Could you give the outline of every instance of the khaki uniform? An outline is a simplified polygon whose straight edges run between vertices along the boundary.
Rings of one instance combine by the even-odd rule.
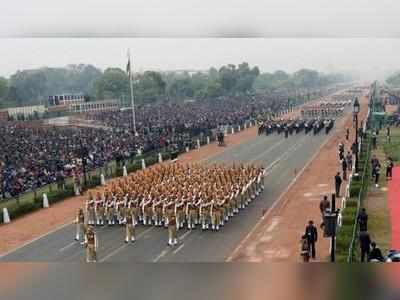
[[[104,203],[102,202],[97,205],[96,218],[97,216],[97,225],[104,225],[105,219],[105,210]]]
[[[188,208],[187,225],[188,229],[194,229],[196,224],[197,224],[197,209],[194,203],[193,202],[189,202],[188,204]]]
[[[208,205],[200,204],[201,206],[200,211],[200,215],[202,227],[202,230],[205,230],[209,228],[209,224],[210,210],[210,206]]]
[[[96,216],[95,211],[94,201],[90,201],[88,207],[88,225],[95,225],[96,220]]]
[[[126,243],[130,242],[134,242],[136,238],[135,231],[135,224],[133,219],[131,215],[127,215],[126,220],[126,234],[125,241]]]
[[[214,203],[212,206],[211,218],[212,226],[212,230],[219,230],[219,228],[221,221],[221,207]]]
[[[86,233],[85,217],[84,216],[83,210],[80,210],[78,213],[76,225],[76,233],[75,240],[78,241],[80,240],[80,236],[84,237]]]
[[[155,226],[161,226],[162,224],[162,204],[161,202],[157,202],[154,206],[154,218]]]
[[[122,225],[124,223],[126,215],[126,208],[123,203],[120,202],[118,205],[118,221],[119,225]]]
[[[88,230],[85,237],[86,251],[86,260],[88,263],[91,262],[96,262],[97,260],[97,246],[98,248],[97,239],[95,233],[94,234],[93,230]]]
[[[107,217],[108,225],[114,225],[115,223],[115,210],[114,205],[113,203],[109,203],[107,209]]]
[[[172,246],[177,244],[177,228],[176,217],[174,216],[173,215],[169,221],[168,228],[169,238],[168,245]]]
[[[176,206],[176,215],[177,229],[182,228],[184,223],[184,207],[185,207],[184,203],[180,203],[180,204]]]
[[[152,205],[151,201],[145,201],[147,202],[143,204],[143,225],[152,225],[152,214],[153,216],[152,209]]]
[[[174,213],[174,204],[172,201],[168,203],[165,208],[164,219],[164,223],[166,227],[169,225],[169,219],[170,221]]]

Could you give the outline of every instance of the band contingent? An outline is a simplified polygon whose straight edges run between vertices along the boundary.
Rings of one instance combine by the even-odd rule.
[[[325,133],[328,134],[334,126],[336,120],[332,119],[321,119],[317,118],[315,119],[310,119],[306,120],[300,119],[290,119],[286,120],[282,119],[278,120],[274,120],[258,121],[258,134],[260,135],[264,134],[268,136],[275,133],[279,135],[284,133],[285,139],[294,134],[298,134],[302,132],[308,135],[311,131],[315,135],[319,134],[323,130],[325,130]]]
[[[248,165],[216,165],[206,166],[195,164],[180,164],[175,163],[159,165],[133,173],[125,177],[117,179],[106,186],[96,190],[90,191],[85,209],[79,209],[76,221],[77,225],[75,238],[78,242],[83,238],[82,244],[87,247],[87,262],[97,261],[96,254],[98,242],[92,226],[117,225],[125,226],[125,243],[135,242],[136,238],[135,229],[137,225],[164,227],[168,228],[168,245],[172,246],[177,244],[177,231],[186,227],[189,231],[198,227],[204,230],[219,231],[229,220],[237,214],[259,195],[264,188],[264,176],[266,172],[262,166]]]

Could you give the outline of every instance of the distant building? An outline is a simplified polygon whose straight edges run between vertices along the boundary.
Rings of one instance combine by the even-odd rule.
[[[65,94],[55,95],[49,96],[48,101],[49,106],[68,105],[70,105],[85,102],[85,96],[81,93],[77,93],[79,94]]]
[[[3,121],[7,121],[9,117],[8,112],[6,109],[2,109],[4,110],[0,110],[0,122]]]
[[[69,105],[69,112],[72,113],[85,113],[90,112],[111,111],[116,111],[120,109],[120,102],[121,101],[112,99],[110,100],[94,101],[79,103],[77,103]]]
[[[62,105],[49,106],[48,109],[50,116],[60,116],[68,114],[75,114],[92,112],[109,111],[115,111],[120,109],[120,100],[111,99],[109,100],[95,101],[83,102],[85,101],[74,102]]]

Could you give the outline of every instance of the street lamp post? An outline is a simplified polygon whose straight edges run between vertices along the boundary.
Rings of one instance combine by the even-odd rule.
[[[88,151],[87,147],[82,144],[82,140],[80,144],[81,148],[80,151],[82,163],[83,174],[84,184],[85,188],[87,185],[87,176],[86,169],[87,163]]]
[[[353,106],[353,112],[355,124],[355,164],[355,173],[358,173],[358,114],[360,110],[360,105],[357,97],[356,96]]]

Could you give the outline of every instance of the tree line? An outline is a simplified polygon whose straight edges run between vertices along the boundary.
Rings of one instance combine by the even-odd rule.
[[[325,74],[309,69],[302,69],[291,74],[281,70],[271,73],[261,73],[257,66],[251,67],[248,63],[244,62],[238,65],[230,64],[223,66],[218,69],[213,67],[206,71],[192,72],[179,72],[175,71],[167,72],[146,71],[142,73],[134,73],[133,78],[133,86],[135,101],[142,104],[160,101],[180,101],[188,99],[210,99],[225,96],[255,93],[270,93],[279,90],[308,89],[321,87],[346,81],[347,77],[341,74]],[[128,75],[122,68],[108,68],[103,71],[92,65],[80,64],[78,65],[69,65],[63,68],[44,68],[18,71],[9,78],[0,77],[0,106],[18,106],[45,103],[49,95],[53,95],[65,93],[84,93],[90,100],[113,99],[120,99],[128,103],[130,98],[130,89]]]
[[[400,87],[400,72],[397,72],[391,75],[386,79],[386,83],[391,86],[396,87]]]

